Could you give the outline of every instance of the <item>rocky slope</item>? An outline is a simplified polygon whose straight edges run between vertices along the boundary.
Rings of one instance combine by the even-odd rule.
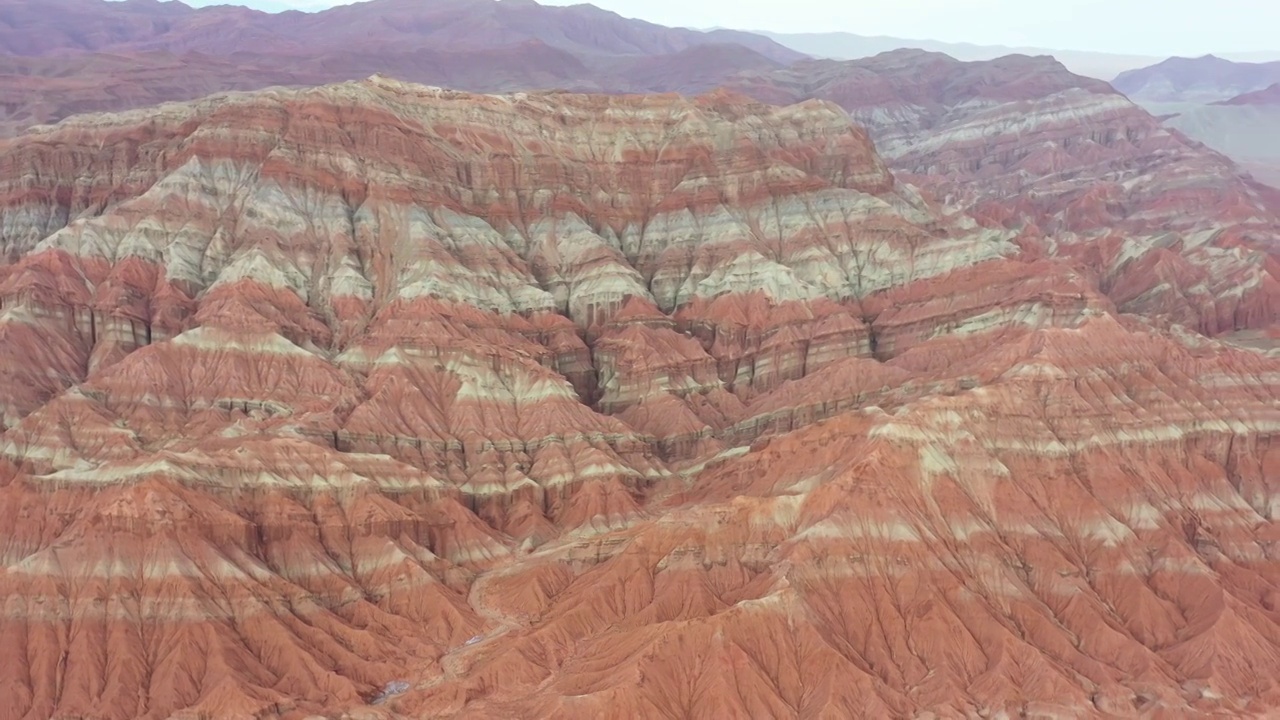
[[[465,597],[476,574],[551,540],[624,527],[642,515],[647,490],[687,464],[776,428],[803,424],[888,387],[871,377],[833,396],[789,402],[771,393],[788,380],[855,369],[869,354],[870,333],[860,308],[839,302],[1012,253],[1007,233],[947,225],[911,193],[901,194],[867,139],[834,108],[814,103],[780,111],[724,96],[688,103],[671,97],[469,96],[377,79],[306,92],[278,91],[72,121],[3,146],[3,407],[8,531],[3,582],[12,620],[0,631],[19,652],[2,670],[18,718],[99,711],[113,717],[164,716],[183,708],[206,713],[283,711],[291,696],[310,709],[348,705],[399,674],[439,672],[440,656],[496,623]]]
[[[455,674],[425,683],[395,703],[399,713],[444,717],[577,716],[694,717],[1119,717],[1266,716],[1280,700],[1272,506],[1277,472],[1275,360],[1222,347],[1188,348],[1162,334],[1102,316],[1073,329],[1042,328],[935,345],[920,356],[889,363],[909,378],[930,380],[975,372],[973,390],[866,409],[797,431],[714,466],[654,503],[663,514],[602,539],[540,552],[485,582],[480,597],[518,627],[460,656]]]
[[[300,68],[291,69],[283,64],[234,62],[209,56],[191,54],[182,56],[158,52],[154,53],[114,54],[103,53],[48,57],[0,56],[0,137],[13,135],[30,126],[54,122],[78,113],[129,110],[175,100],[190,100],[223,91],[252,90],[277,85],[304,85],[314,73]]]
[[[1216,103],[1220,105],[1241,106],[1253,105],[1258,106],[1275,105],[1280,104],[1280,81],[1263,89],[1243,94],[1227,100]]]
[[[1280,187],[1280,142],[1276,138],[1275,129],[1280,121],[1280,63],[1262,64],[1231,63],[1213,58],[1172,64],[1169,68],[1153,67],[1145,74],[1117,81],[1117,86],[1131,90],[1131,96],[1163,121],[1165,125],[1226,155],[1257,179],[1274,187]]]
[[[724,91],[705,96],[466,95],[378,78],[308,90],[269,90],[113,115],[83,116],[0,143],[0,588],[2,718],[93,717],[785,717],[1260,713],[1280,705],[1273,492],[1280,477],[1280,356],[1275,353],[1274,269],[1213,216],[1183,212],[1175,241],[1144,251],[1072,227],[992,221],[989,204],[921,192],[894,176],[866,133],[830,102],[770,107]],[[1147,283],[1179,283],[1203,251],[1222,277],[1261,278],[1257,287],[1208,284],[1189,296],[1220,308],[1217,340],[1193,331],[1207,322],[1164,294],[1127,295]],[[914,156],[905,141],[885,144],[894,163]],[[988,88],[989,104],[1001,108],[1008,89]],[[941,154],[964,167],[963,148]]]
[[[1159,121],[1102,82],[1073,75],[1051,58],[1008,57],[988,62],[964,63],[939,54],[901,50],[853,62],[817,61],[766,74],[747,74],[735,80],[734,87],[766,101],[785,103],[815,97],[838,103],[869,130],[881,154],[900,177],[920,185],[948,202],[961,205],[983,222],[1018,230],[1027,244],[1043,254],[1076,258],[1122,310],[1160,316],[1211,334],[1272,325],[1280,300],[1277,206],[1265,190],[1243,178],[1229,159],[1162,127]]]

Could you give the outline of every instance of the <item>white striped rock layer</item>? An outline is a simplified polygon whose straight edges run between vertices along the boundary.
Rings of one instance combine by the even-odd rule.
[[[1120,293],[1113,278],[1064,250],[1083,235],[981,223],[895,179],[865,133],[829,102],[774,108],[725,92],[697,98],[465,94],[378,79],[306,90],[270,90],[114,115],[84,116],[0,144],[0,570],[2,718],[410,716],[419,717],[814,717],[1044,713],[1064,715],[1262,711],[1278,703],[1272,518],[1280,367],[1266,323],[1238,322],[1220,341]],[[1154,283],[1170,277],[1142,254],[1129,270]],[[1243,244],[1221,272],[1254,262]],[[390,683],[406,692],[367,707]]]

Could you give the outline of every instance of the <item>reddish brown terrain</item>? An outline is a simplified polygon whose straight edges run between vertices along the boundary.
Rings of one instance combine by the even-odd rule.
[[[1019,231],[1024,246],[1038,253],[1072,258],[1123,311],[1167,319],[1212,335],[1243,328],[1272,326],[1280,307],[1280,251],[1274,191],[1237,175],[1240,169],[1225,157],[1169,128],[1104,83],[1072,74],[1051,58],[1011,57],[967,64],[933,52],[899,51],[853,62],[813,61],[768,74],[748,74],[737,79],[734,86],[768,102],[789,103],[811,98],[834,101],[870,132],[878,151],[899,176],[968,211],[981,221]]]
[[[421,50],[400,53],[335,51],[321,55],[288,55],[244,53],[229,57],[190,53],[175,55],[167,51],[126,54],[84,54],[65,57],[34,57],[0,56],[0,137],[15,135],[30,126],[56,122],[75,113],[132,110],[168,101],[191,100],[218,92],[255,90],[275,86],[301,87],[364,78],[377,73],[433,85],[482,91],[505,91],[546,88],[599,92],[679,92],[697,94],[715,87],[742,70],[770,71],[781,65],[740,45],[702,45],[668,55],[587,60],[535,40],[504,48],[464,52]]]
[[[524,2],[379,0],[308,16],[150,2],[0,0],[0,130],[6,133],[96,110],[0,143],[0,718],[416,718],[1271,717],[1280,706],[1280,193],[1100,82],[1073,75],[1049,57],[964,63],[933,53],[895,52],[853,62],[805,61],[754,35],[664,29],[583,6],[555,9]],[[388,78],[483,90],[719,91],[693,98],[545,93],[473,95]]]
[[[149,0],[0,0],[0,137],[82,112],[114,111],[203,97],[215,92],[282,86],[308,86],[359,79],[380,73],[408,81],[481,92],[550,89],[602,92],[705,92],[739,71],[770,71],[805,57],[761,36],[735,31],[696,32],[627,19],[589,5],[555,7],[511,0],[374,0],[314,13],[267,13],[231,5],[192,9],[180,3]]]
[[[269,90],[109,115],[83,115],[0,143],[0,597],[0,718],[563,718],[1114,717],[1264,716],[1280,707],[1280,329],[1279,194],[1237,178],[1229,161],[1163,127],[1109,88],[1027,57],[974,65],[910,54],[747,77],[738,86],[789,107],[766,106],[729,91],[702,96],[471,95],[376,78],[307,90]]]

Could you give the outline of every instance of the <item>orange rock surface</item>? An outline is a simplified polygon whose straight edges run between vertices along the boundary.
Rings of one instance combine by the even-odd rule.
[[[466,95],[378,78],[308,90],[269,90],[113,115],[83,116],[0,143],[0,648],[0,719],[520,717],[1171,717],[1266,714],[1280,708],[1280,527],[1280,356],[1274,303],[1275,197],[1248,194],[1252,217],[1188,213],[1158,246],[1133,256],[1128,235],[1091,235],[1088,227],[991,222],[982,203],[896,179],[863,130],[827,101],[771,108],[727,91],[704,96]],[[1194,269],[1259,278],[1259,287],[1202,284],[1216,324],[1144,288],[1185,281]],[[1239,187],[1230,167],[1172,159],[1157,177],[1214,166],[1224,187]]]

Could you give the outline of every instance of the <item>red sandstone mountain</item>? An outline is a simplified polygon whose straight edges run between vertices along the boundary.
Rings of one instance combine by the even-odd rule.
[[[894,177],[866,134],[833,104],[813,100],[777,109],[723,91],[696,99],[535,94],[476,96],[375,79],[308,90],[272,90],[112,115],[83,116],[0,143],[0,513],[0,640],[0,717],[762,717],[1262,715],[1280,706],[1280,569],[1273,555],[1280,463],[1274,198],[1233,177],[1231,164],[1170,134],[1104,88],[1002,65],[955,68],[896,57],[834,75],[878,90],[841,96],[922,192]]]
[[[1260,182],[1280,188],[1280,146],[1275,130],[1280,122],[1280,62],[1260,63],[1233,62],[1211,56],[1196,59],[1174,58],[1153,66],[1123,74],[1114,81],[1116,87],[1160,117],[1165,125],[1228,156]]]
[[[1270,326],[1280,308],[1280,214],[1268,191],[1239,176],[1240,169],[1225,157],[1162,126],[1159,121],[1102,82],[1073,75],[1051,58],[1011,57],[967,64],[936,53],[901,51],[852,62],[814,61],[773,72],[740,76],[733,86],[768,102],[789,103],[812,97],[835,101],[870,132],[880,153],[897,174],[990,224],[1016,229],[1037,252],[1074,257],[1124,311],[1159,316],[1214,334],[1238,328]]]

